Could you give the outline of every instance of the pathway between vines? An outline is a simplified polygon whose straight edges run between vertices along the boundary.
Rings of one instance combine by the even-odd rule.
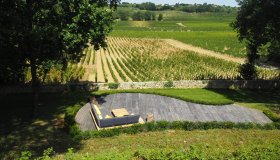
[[[105,78],[103,74],[102,66],[101,61],[101,55],[100,50],[96,52],[96,65],[97,79],[98,82],[105,82]]]
[[[195,52],[199,54],[207,55],[208,56],[215,57],[221,59],[238,63],[242,64],[246,61],[245,60],[244,58],[238,58],[227,55],[220,53],[208,50],[198,47],[193,46],[173,39],[164,39],[164,41],[173,46],[184,50],[187,50]]]

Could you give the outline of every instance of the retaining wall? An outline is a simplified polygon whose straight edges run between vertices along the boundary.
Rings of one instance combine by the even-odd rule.
[[[173,88],[203,88],[224,89],[233,88],[246,89],[280,89],[280,81],[250,80],[251,81],[241,80],[187,80],[183,81],[173,81]],[[74,83],[62,85],[45,85],[41,86],[41,92],[53,93],[57,92],[74,91],[87,91],[106,90],[110,90],[108,83],[97,83],[88,82],[84,83]],[[158,82],[126,82],[120,83],[118,89],[138,89],[159,88],[166,88],[165,85],[168,81],[160,81]],[[13,93],[31,93],[32,91],[31,86],[25,85],[20,86],[0,86],[0,94]]]

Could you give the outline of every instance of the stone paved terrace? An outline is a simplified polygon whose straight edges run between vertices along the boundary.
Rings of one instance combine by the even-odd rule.
[[[205,105],[192,103],[168,97],[156,95],[149,94],[131,93],[123,93],[119,94],[115,94],[104,96],[98,99],[100,106],[99,108],[102,113],[102,117],[105,117],[107,115],[112,115],[111,112],[112,109],[122,108],[126,108],[129,113],[140,114],[143,119],[146,119],[148,113],[153,113],[155,121],[159,121],[163,120],[170,121],[189,121],[200,122],[219,121],[242,122],[253,122],[263,124],[272,122],[269,118],[265,116],[262,112],[257,110],[239,106],[234,104],[232,105],[215,106],[211,105]],[[89,112],[90,105],[86,104],[85,106],[80,109],[76,116],[76,120],[80,125],[80,126],[83,131],[87,130],[91,130],[95,129],[92,119]]]

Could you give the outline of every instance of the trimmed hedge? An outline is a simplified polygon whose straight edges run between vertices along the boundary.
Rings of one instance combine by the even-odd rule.
[[[68,132],[69,132],[70,136],[74,138],[75,140],[78,134],[79,136],[82,133],[75,121],[75,117],[77,113],[82,106],[78,104],[75,105],[71,107],[68,107],[66,110],[64,120],[64,125]]]
[[[120,84],[118,83],[109,83],[108,85],[109,89],[117,89],[118,88]]]
[[[157,122],[151,122],[143,124],[137,124],[130,127],[124,128],[118,128],[110,129],[106,130],[94,131],[79,132],[79,134],[75,134],[74,137],[76,139],[81,139],[100,138],[116,136],[122,134],[136,134],[142,132],[158,131],[169,130],[185,130],[189,131],[196,130],[220,129],[262,129],[267,130],[280,129],[280,123],[272,123],[263,125],[254,123],[244,123],[222,122],[196,122],[178,121],[170,122],[164,121],[161,121]]]

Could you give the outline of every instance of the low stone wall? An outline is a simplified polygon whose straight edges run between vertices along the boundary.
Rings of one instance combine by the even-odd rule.
[[[230,88],[233,89],[237,88],[242,89],[280,89],[280,81],[275,81],[253,80],[249,81],[241,80],[186,80],[184,81],[177,81],[169,82],[169,87],[170,87],[170,83],[173,87],[171,88],[205,88],[222,89],[226,89]],[[84,83],[77,83],[61,85],[47,85],[41,86],[41,92],[52,93],[58,92],[79,91],[89,91],[104,90],[110,90],[108,83],[95,83],[88,82]],[[160,81],[156,82],[127,82],[119,83],[118,89],[139,89],[160,88],[167,88],[166,84],[168,83],[167,81]],[[31,93],[32,91],[31,86],[0,86],[0,94],[13,93]]]
[[[232,89],[236,88],[243,89],[280,89],[280,81],[274,81],[254,80],[249,81],[241,80],[185,80],[183,81],[173,81],[173,87],[171,88],[204,88],[223,89],[227,89],[232,88]],[[161,81],[157,82],[126,82],[120,83],[118,89],[139,89],[158,88],[166,88],[165,85],[169,82],[165,81]],[[108,85],[104,84],[100,85],[100,89],[104,90],[108,90],[109,89]]]

